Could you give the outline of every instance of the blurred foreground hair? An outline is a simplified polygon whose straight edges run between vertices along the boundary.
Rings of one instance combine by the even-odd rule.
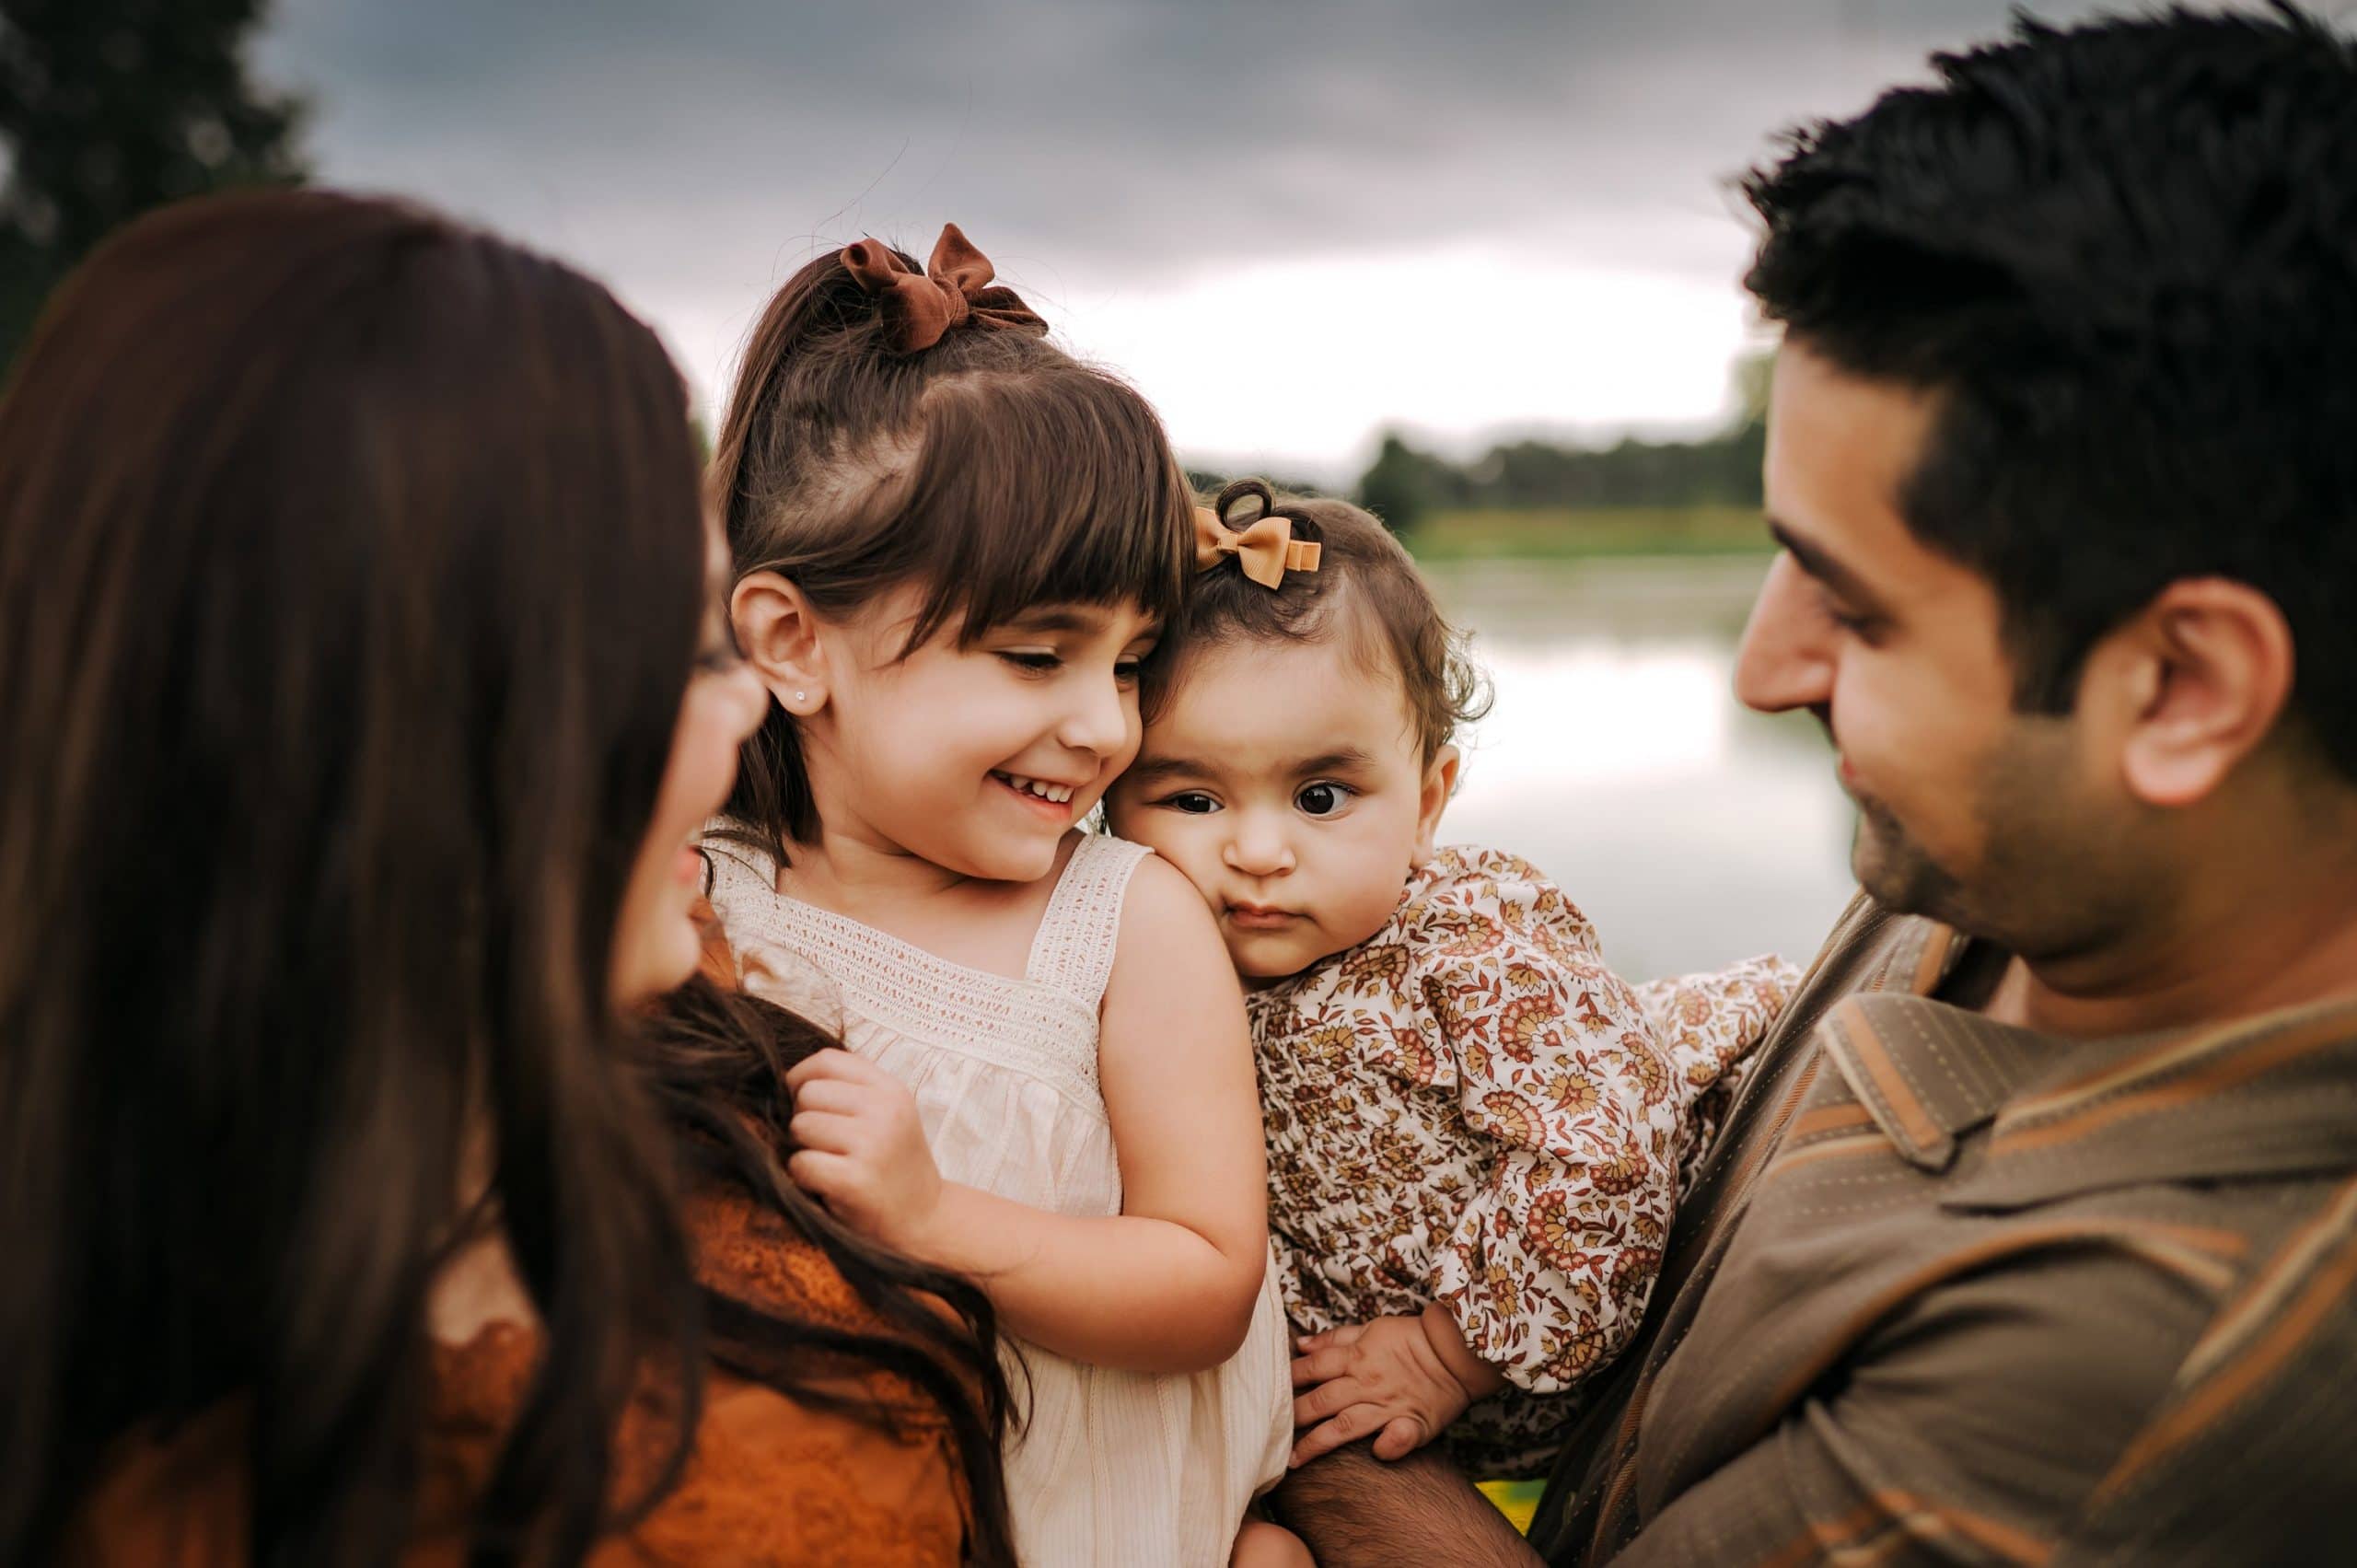
[[[608,981],[617,916],[665,767],[707,598],[697,462],[680,382],[653,334],[598,286],[560,264],[410,206],[313,192],[200,201],[145,218],[100,248],[54,297],[0,400],[0,1564],[46,1562],[117,1441],[157,1438],[224,1402],[243,1403],[248,1539],[257,1562],[392,1563],[411,1531],[432,1361],[426,1304],[441,1263],[489,1225],[502,1232],[543,1325],[541,1359],[474,1521],[477,1559],[577,1562],[598,1532],[669,1488],[699,1412],[703,1317],[677,1212],[677,1156],[640,1078],[669,1061],[614,1016]],[[611,1437],[628,1398],[649,1378],[675,1393],[680,1442],[640,1498],[611,1499]],[[794,1386],[804,1326],[736,1318],[729,1343],[766,1342],[772,1381]],[[972,1303],[929,1342],[958,1369],[982,1365]],[[851,1270],[876,1297],[911,1276],[865,1256]],[[461,1170],[487,1149],[489,1190],[463,1191]]]
[[[652,334],[596,285],[554,262],[402,204],[284,192],[195,202],[142,219],[99,249],[51,301],[0,409],[0,1248],[14,1273],[0,1307],[0,1556],[41,1560],[110,1441],[249,1397],[251,1541],[257,1562],[391,1562],[407,1532],[430,1367],[426,1295],[439,1260],[470,1237],[459,1183],[470,1131],[497,1152],[486,1197],[546,1325],[545,1357],[482,1506],[482,1539],[562,1561],[579,1555],[602,1516],[611,1433],[639,1364],[653,1354],[693,1394],[697,1318],[659,1131],[621,1071],[606,978],[617,910],[668,755],[703,603],[693,452],[679,379]]]

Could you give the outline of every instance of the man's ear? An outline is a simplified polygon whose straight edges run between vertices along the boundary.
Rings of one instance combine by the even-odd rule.
[[[740,579],[730,592],[730,617],[741,652],[777,703],[796,718],[809,718],[824,707],[828,697],[828,664],[818,624],[806,595],[791,580],[774,571],[757,571]]]
[[[1424,770],[1420,795],[1416,857],[1419,865],[1431,857],[1434,849],[1439,824],[1457,781],[1461,761],[1459,750],[1453,745],[1443,745]]]
[[[2119,775],[2130,795],[2155,807],[2189,807],[2210,796],[2273,731],[2290,701],[2295,671],[2295,645],[2287,621],[2274,600],[2254,587],[2224,578],[2199,578],[2171,583],[2131,620],[2104,639],[2091,657],[2081,684],[2082,706],[2096,710],[2117,732]]]

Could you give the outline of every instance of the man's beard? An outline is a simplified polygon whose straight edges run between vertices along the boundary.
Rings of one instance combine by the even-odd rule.
[[[1960,879],[1910,834],[1894,812],[1875,799],[1861,796],[1856,801],[1859,815],[1852,854],[1852,870],[1864,890],[1884,907],[1897,912],[1948,920],[1959,898]]]
[[[1886,802],[1858,792],[1859,824],[1852,850],[1852,869],[1864,891],[1895,912],[1923,915],[2032,958],[2085,949],[2115,935],[2150,889],[2125,826],[2109,809],[2084,797],[2073,778],[2069,719],[2039,716],[2017,718],[2002,743],[1954,785],[1965,792],[1981,848],[1976,865],[1951,865],[1933,854]]]

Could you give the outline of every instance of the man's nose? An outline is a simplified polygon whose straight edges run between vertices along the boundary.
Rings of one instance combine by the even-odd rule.
[[[1735,694],[1747,706],[1764,712],[1782,712],[1800,708],[1821,708],[1830,701],[1836,662],[1830,630],[1820,609],[1812,602],[1806,576],[1788,552],[1777,554],[1757,598],[1738,648],[1735,671]]]

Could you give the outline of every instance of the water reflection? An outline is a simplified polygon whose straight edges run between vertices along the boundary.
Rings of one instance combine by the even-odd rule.
[[[1453,617],[1474,632],[1476,651],[1495,682],[1496,706],[1472,736],[1463,784],[1442,837],[1512,849],[1550,872],[1597,923],[1609,958],[1638,979],[1713,966],[1759,951],[1781,951],[1805,964],[1854,889],[1847,865],[1853,818],[1820,730],[1806,715],[1767,718],[1740,708],[1729,692],[1735,644],[1767,562],[1766,558],[1439,564],[1427,569]]]

